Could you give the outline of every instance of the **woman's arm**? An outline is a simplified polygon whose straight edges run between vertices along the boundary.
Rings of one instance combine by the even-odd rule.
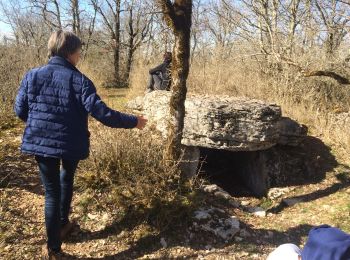
[[[22,121],[26,122],[28,117],[28,112],[29,110],[27,93],[28,83],[28,74],[30,73],[27,73],[24,77],[20,85],[18,93],[16,97],[14,106],[14,110],[16,114]]]
[[[140,128],[139,120],[145,120],[140,117],[119,112],[115,110],[111,109],[104,103],[96,92],[96,89],[92,81],[87,78],[83,75],[82,100],[83,104],[87,112],[93,117],[105,125],[110,127],[117,128],[132,128],[136,127]]]

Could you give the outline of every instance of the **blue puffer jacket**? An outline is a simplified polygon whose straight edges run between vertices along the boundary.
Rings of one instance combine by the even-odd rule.
[[[38,155],[48,157],[76,160],[81,160],[87,158],[89,154],[89,145],[88,114],[107,126],[115,128],[134,128],[137,124],[137,117],[121,113],[107,107],[97,94],[94,84],[74,66],[65,59],[61,57],[55,56],[50,59],[47,65],[30,70],[24,77],[19,89],[14,106],[15,112],[19,118],[26,122],[26,127],[23,136],[21,151],[25,153]]]

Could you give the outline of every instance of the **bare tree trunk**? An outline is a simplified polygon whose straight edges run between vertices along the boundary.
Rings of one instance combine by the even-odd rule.
[[[290,9],[290,14],[289,31],[289,43],[288,54],[290,55],[293,53],[294,49],[294,41],[296,28],[298,24],[298,14],[300,2],[300,0],[292,0],[291,6]]]
[[[115,78],[116,84],[119,84],[121,82],[120,77],[120,16],[121,10],[120,8],[121,4],[121,0],[116,0],[115,19],[115,26],[114,24],[115,30],[115,35],[114,56],[114,64]]]
[[[341,44],[347,34],[347,30],[345,29],[350,21],[350,19],[342,14],[339,14],[337,10],[342,7],[345,7],[341,5],[342,1],[338,0],[332,0],[331,3],[324,3],[325,1],[314,0],[315,5],[318,11],[319,11],[320,17],[326,28],[327,32],[327,37],[324,43],[326,48],[326,53],[329,58],[334,58],[334,54]]]
[[[120,37],[121,21],[121,0],[106,1],[109,10],[101,9],[101,3],[97,0],[90,0],[91,3],[96,11],[101,15],[105,25],[106,25],[110,35],[113,44],[114,66],[114,80],[117,85],[121,83],[120,76],[120,57],[121,41]]]
[[[175,161],[179,160],[182,152],[181,145],[182,136],[184,124],[185,108],[185,102],[187,91],[187,87],[186,83],[189,72],[190,46],[192,17],[192,0],[175,0],[174,4],[169,0],[158,0],[161,5],[164,15],[165,20],[169,26],[173,31],[175,38],[175,45],[173,51],[172,80],[172,94],[170,102],[170,111],[171,117],[175,119],[174,124],[169,123],[169,132],[168,147],[166,154],[167,159]]]
[[[127,54],[127,59],[125,77],[125,82],[130,82],[130,75],[133,61],[135,52],[141,45],[145,39],[151,32],[151,26],[153,19],[153,14],[144,14],[146,6],[142,5],[142,2],[136,2],[132,1],[128,8],[129,17],[128,18],[128,36],[127,45],[128,49]]]
[[[85,60],[87,54],[90,46],[90,43],[92,38],[93,32],[94,34],[96,20],[97,10],[98,9],[94,8],[94,14],[92,19],[89,25],[88,30],[88,34],[87,39],[85,43],[84,54],[83,60]]]
[[[32,5],[32,7],[36,8],[41,11],[41,14],[43,18],[49,27],[56,30],[59,29],[63,29],[62,24],[61,9],[59,4],[58,1],[54,0],[29,0]],[[54,10],[50,9],[53,8]]]
[[[126,79],[129,83],[130,78],[130,74],[132,63],[134,51],[134,40],[135,36],[133,24],[133,8],[134,7],[130,6],[129,11],[129,19],[128,23],[129,29],[129,34],[128,53],[127,61],[126,74]]]
[[[80,36],[81,34],[80,16],[79,1],[80,0],[71,0],[71,6],[73,19],[72,24],[73,30],[76,35]]]
[[[59,28],[60,29],[62,29],[62,23],[61,16],[60,7],[57,1],[55,0],[53,0],[54,6],[55,4],[56,12],[57,20]]]

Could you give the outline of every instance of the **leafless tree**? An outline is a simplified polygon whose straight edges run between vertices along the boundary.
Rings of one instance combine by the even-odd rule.
[[[63,29],[62,23],[61,8],[58,1],[56,0],[30,0],[33,7],[38,10],[41,14],[44,20],[51,28],[58,29]]]
[[[153,14],[152,6],[147,5],[144,1],[138,0],[132,0],[127,3],[128,18],[127,27],[127,33],[128,37],[127,44],[127,54],[126,73],[125,77],[128,82],[129,80],[130,73],[135,51],[138,49],[146,38],[149,38],[149,34],[154,15]]]
[[[81,36],[81,25],[80,20],[81,22],[80,16],[81,12],[79,6],[79,0],[70,0],[70,6],[72,17],[72,28],[75,34],[79,36]]]
[[[2,19],[3,22],[9,24],[13,31],[17,45],[21,46],[35,50],[35,56],[39,62],[40,61],[43,60],[43,55],[46,44],[47,36],[49,33],[48,28],[44,26],[44,22],[39,18],[41,17],[33,14],[33,10],[24,8],[22,8],[20,1],[13,1],[9,3],[5,3],[4,1],[0,1],[0,9],[4,16]]]
[[[95,10],[101,15],[103,22],[107,29],[111,39],[114,55],[114,78],[116,85],[120,84],[121,80],[120,69],[120,64],[121,42],[121,15],[122,11],[121,6],[121,0],[107,0],[103,1],[95,0],[90,0]]]
[[[323,40],[325,45],[327,54],[331,57],[333,55],[335,50],[339,47],[347,33],[346,27],[349,23],[349,5],[345,4],[341,1],[337,0],[327,0],[323,1],[315,0],[315,5],[318,11],[320,20],[323,24],[326,30],[326,35]]]

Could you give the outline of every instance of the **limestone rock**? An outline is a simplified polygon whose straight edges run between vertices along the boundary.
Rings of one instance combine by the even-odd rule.
[[[209,232],[222,239],[227,241],[233,238],[240,230],[240,224],[238,219],[234,216],[230,216],[226,215],[226,212],[218,208],[213,207],[209,208],[201,208],[194,212],[194,218],[200,223],[194,222],[194,227],[197,229]]]
[[[281,117],[281,111],[280,107],[272,104],[266,104],[262,101],[240,97],[218,96],[210,96],[198,95],[196,96],[188,96],[185,104],[186,108],[185,122],[182,143],[187,146],[203,147],[233,151],[254,151],[267,149],[275,145],[279,139],[278,123]],[[169,104],[171,93],[164,91],[154,91],[144,96],[143,101],[139,98],[128,103],[127,107],[134,110],[142,111],[149,119],[149,127],[153,127],[162,133],[163,137],[167,135],[167,127],[170,119]]]
[[[263,208],[259,207],[251,207],[253,208],[249,208],[248,211],[254,215],[258,217],[266,217],[266,212]]]
[[[189,95],[185,103],[186,111],[182,143],[184,147],[184,152],[180,166],[188,178],[196,175],[199,169],[206,169],[210,172],[214,169],[233,175],[234,173],[239,175],[247,187],[258,197],[265,196],[270,186],[284,183],[285,179],[290,176],[294,178],[296,170],[300,170],[301,174],[304,174],[304,161],[298,152],[303,146],[307,132],[307,128],[288,118],[282,117],[280,107],[273,104],[267,104],[258,100],[241,97],[194,95]],[[147,126],[152,132],[158,132],[166,139],[168,126],[171,121],[169,107],[171,92],[163,91],[154,91],[131,101],[126,105],[130,109],[135,110],[147,116],[149,122]],[[214,195],[228,200],[230,195],[219,191],[213,191]],[[214,161],[213,167],[207,167]]]
[[[279,188],[275,187],[276,188],[270,188],[270,190],[268,192],[268,198],[272,200],[275,200],[281,197],[287,193],[293,190],[293,188],[287,187],[283,188]]]
[[[290,118],[282,117],[278,124],[279,133],[279,137],[278,144],[285,145],[294,146],[298,146],[302,143],[306,136],[308,131],[308,128],[304,125],[302,125],[295,121]]]
[[[204,185],[203,187],[203,191],[213,194],[215,197],[226,200],[230,205],[236,208],[237,208],[241,205],[240,204],[237,200],[236,202],[233,197],[227,192],[216,184],[211,184],[209,185]]]
[[[186,173],[186,177],[190,178],[191,177],[195,176],[198,172],[198,168],[200,156],[200,151],[198,147],[189,146],[185,146],[184,153],[180,165],[182,172]]]

